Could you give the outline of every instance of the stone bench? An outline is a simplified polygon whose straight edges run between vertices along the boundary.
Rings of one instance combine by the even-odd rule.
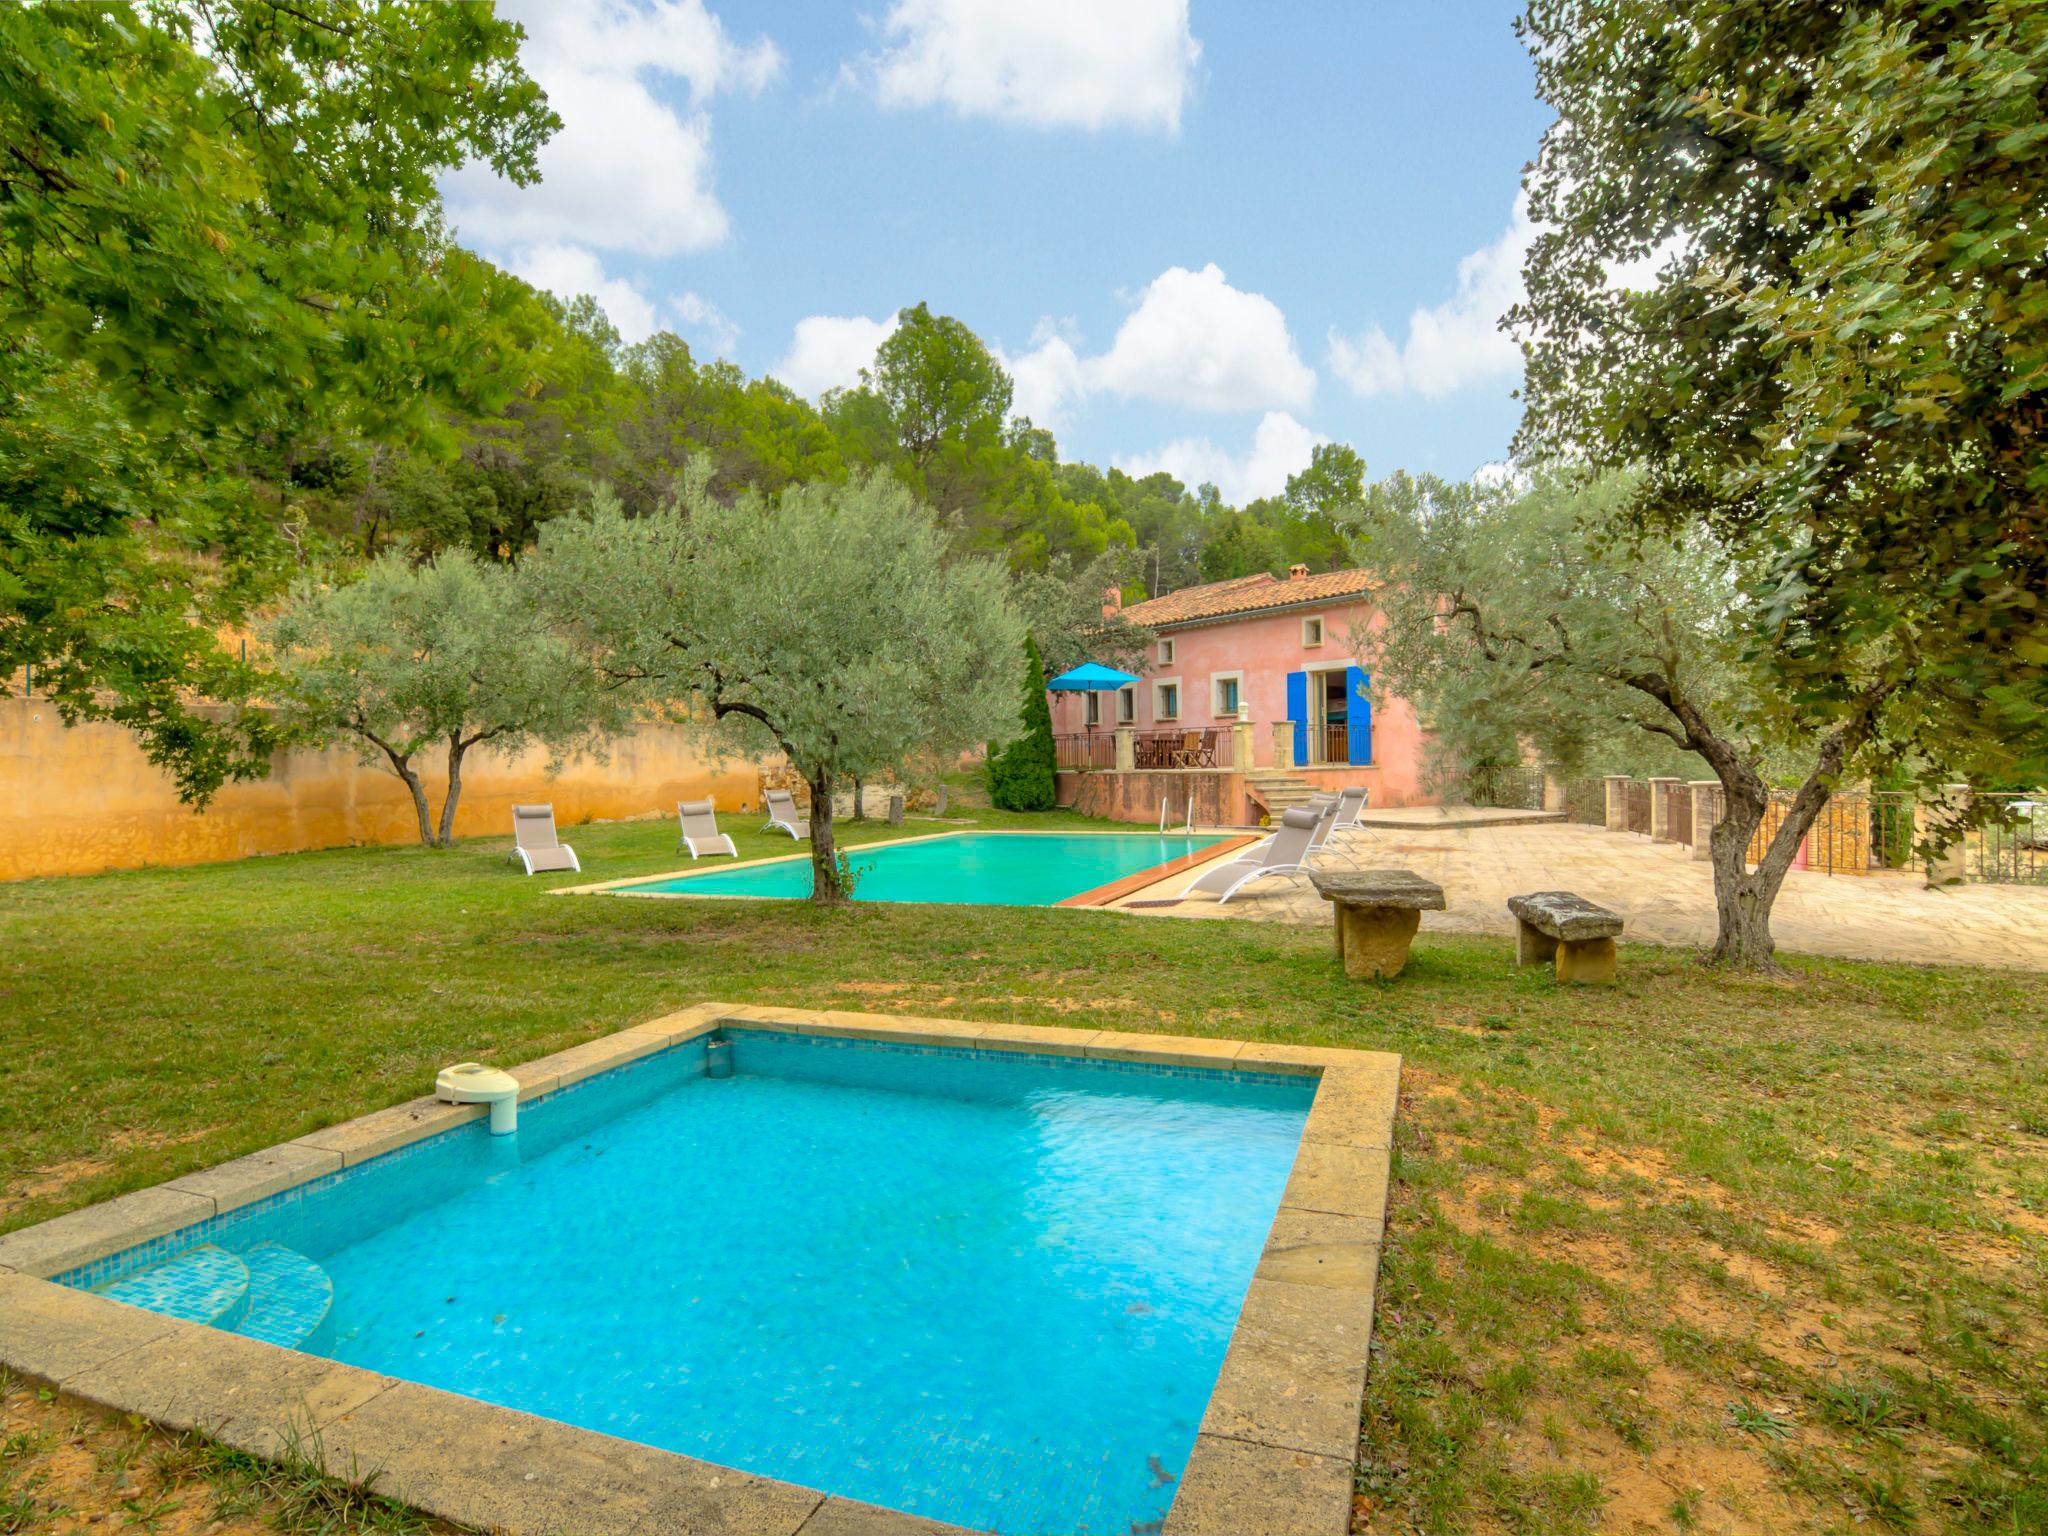
[[[1554,960],[1556,977],[1561,983],[1612,984],[1616,975],[1616,938],[1622,931],[1624,918],[1567,891],[1549,891],[1511,897],[1506,905],[1517,920],[1517,965],[1527,965]]]
[[[1332,903],[1335,913],[1337,955],[1353,979],[1393,978],[1404,968],[1422,910],[1443,910],[1446,905],[1441,887],[1405,869],[1327,870],[1310,870],[1310,878],[1319,894]]]

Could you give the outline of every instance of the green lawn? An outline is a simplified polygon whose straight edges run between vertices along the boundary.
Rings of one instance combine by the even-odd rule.
[[[1408,1061],[1359,1498],[1361,1530],[2048,1530],[2048,976],[1797,960],[1790,980],[1725,980],[1675,951],[1625,946],[1619,988],[1561,992],[1542,970],[1514,971],[1508,942],[1425,936],[1400,982],[1361,988],[1340,976],[1326,934],[1246,922],[1179,922],[1096,912],[865,905],[821,916],[800,904],[549,898],[546,886],[675,868],[672,824],[573,828],[584,876],[523,879],[491,839],[440,852],[373,848],[0,887],[0,1227],[17,1226],[423,1092],[447,1060],[514,1062],[707,997],[1294,1040],[1400,1051]],[[794,849],[734,827],[745,856]],[[1083,825],[970,811],[982,824]]]

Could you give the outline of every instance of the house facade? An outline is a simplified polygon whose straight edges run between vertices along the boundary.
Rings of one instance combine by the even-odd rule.
[[[1082,808],[1128,820],[1153,820],[1160,802],[1193,793],[1218,822],[1249,821],[1313,790],[1361,783],[1377,808],[1420,802],[1422,737],[1413,712],[1403,700],[1370,698],[1370,636],[1385,621],[1371,600],[1372,575],[1362,569],[1313,574],[1298,565],[1284,578],[1266,573],[1174,592],[1122,609],[1126,618],[1157,633],[1138,682],[1116,693],[1053,694],[1051,704],[1065,791]],[[1172,775],[1230,778],[1230,784],[1080,782],[1083,778]]]

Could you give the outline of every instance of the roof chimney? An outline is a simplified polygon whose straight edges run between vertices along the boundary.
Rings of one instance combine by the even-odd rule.
[[[1308,568],[1306,564],[1296,563],[1289,567],[1289,580],[1296,581],[1305,579],[1308,574]]]
[[[1121,587],[1112,586],[1104,589],[1102,611],[1105,618],[1114,616],[1120,612],[1123,606]]]

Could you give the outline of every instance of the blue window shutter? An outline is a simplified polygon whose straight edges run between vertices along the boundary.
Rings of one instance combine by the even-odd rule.
[[[1304,670],[1287,673],[1285,680],[1288,718],[1293,724],[1293,761],[1297,767],[1306,762],[1308,751],[1308,713],[1307,674]]]
[[[1347,687],[1349,695],[1347,718],[1347,745],[1349,762],[1353,765],[1369,765],[1372,761],[1372,718],[1369,691],[1369,675],[1356,665],[1347,668]]]

